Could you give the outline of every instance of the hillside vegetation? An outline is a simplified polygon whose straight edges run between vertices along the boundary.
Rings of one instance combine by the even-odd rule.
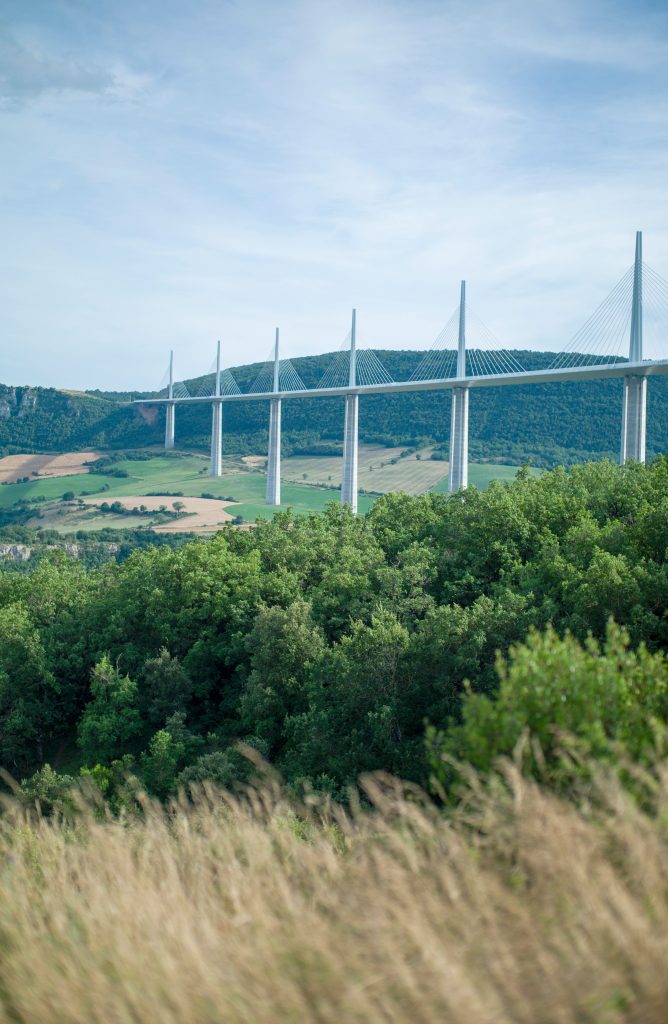
[[[648,466],[599,463],[533,477],[522,471],[516,481],[453,497],[386,495],[360,518],[332,503],[321,516],[284,513],[246,533],[224,528],[213,540],[137,552],[121,564],[89,572],[55,552],[27,575],[0,574],[0,736],[3,765],[16,779],[34,777],[27,790],[57,792],[60,776],[92,775],[111,800],[119,801],[127,772],[139,776],[152,794],[163,799],[191,782],[208,778],[229,787],[248,778],[249,766],[234,748],[243,739],[278,767],[295,790],[308,786],[343,797],[361,773],[381,769],[427,786],[431,777],[448,791],[454,783],[446,758],[459,756],[487,770],[498,753],[510,754],[525,728],[540,735],[549,764],[552,727],[577,735],[587,751],[605,758],[619,742],[636,758],[644,757],[655,738],[654,723],[667,720],[664,652],[668,638],[668,458]],[[626,632],[608,628],[612,617]]]
[[[479,389],[471,395],[471,458],[482,461],[498,458],[520,464],[530,457],[538,466],[581,461],[593,455],[616,457],[619,445],[622,385],[620,380]],[[134,395],[97,392],[85,395],[39,388],[0,388],[0,452],[53,451],[92,447],[132,448],[162,443],[165,421],[162,412],[144,415],[127,403]],[[425,392],[399,395],[367,396],[360,404],[360,437],[367,442],[394,445],[430,440],[443,444],[450,436],[450,393]],[[284,403],[284,453],[307,454],[317,440],[341,441],[343,426],[343,400],[337,399],[302,399]],[[233,403],[226,407],[224,442],[226,452],[262,453],[266,451],[268,411],[264,402]],[[668,451],[668,379],[659,376],[648,383],[648,453]],[[177,410],[177,443],[184,447],[209,447],[210,411],[205,404]],[[398,380],[408,379],[424,353],[390,350],[378,353],[391,376]],[[293,363],[308,387],[316,386],[334,355],[297,358]],[[515,356],[530,370],[548,366],[554,356],[548,353],[515,352]],[[232,368],[242,390],[250,388],[261,367],[257,364]],[[188,382],[195,389],[200,379]]]

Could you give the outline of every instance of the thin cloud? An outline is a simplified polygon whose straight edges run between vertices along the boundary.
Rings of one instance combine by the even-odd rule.
[[[74,386],[149,387],[171,346],[178,350],[180,371],[190,377],[210,364],[213,341],[222,335],[228,363],[264,357],[275,323],[281,323],[287,355],[335,349],[348,328],[349,306],[358,306],[361,343],[380,346],[428,345],[449,315],[466,276],[472,306],[503,344],[558,349],[586,319],[632,260],[634,230],[645,228],[646,259],[668,278],[668,213],[664,200],[666,164],[667,29],[659,15],[607,1],[523,4],[522,0],[473,4],[461,0],[285,0],[222,4],[217,0],[199,0],[191,12],[174,0],[59,0],[70,20],[48,18],[50,3],[34,0],[42,20],[19,37],[22,49],[48,65],[13,75],[16,108],[1,114],[4,143],[0,182],[6,213],[0,256],[0,294],[13,379]]]
[[[26,103],[48,95],[75,93],[104,95],[118,99],[133,99],[146,88],[150,80],[147,75],[134,72],[118,61],[111,67],[60,58],[37,48],[22,43],[7,29],[0,34],[0,102],[3,106],[19,108]]]
[[[72,60],[63,60],[23,46],[8,33],[0,36],[0,99],[8,103],[19,103],[34,99],[47,93],[68,91],[100,93],[114,86],[115,77],[110,70],[87,66]]]

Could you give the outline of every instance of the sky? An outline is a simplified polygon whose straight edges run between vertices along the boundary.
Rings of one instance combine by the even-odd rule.
[[[348,332],[351,307],[357,307],[358,345],[377,348],[428,348],[451,315],[464,277],[470,306],[504,347],[561,350],[632,263],[635,230],[643,229],[645,260],[668,278],[668,3],[642,0],[491,0],[0,0],[0,382],[75,388],[148,389],[160,386],[172,347],[178,379],[208,372],[220,337],[225,366],[266,359],[278,324],[284,357],[335,350]]]

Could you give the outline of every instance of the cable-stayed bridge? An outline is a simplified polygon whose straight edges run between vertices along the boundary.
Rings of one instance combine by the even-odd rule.
[[[280,359],[278,327],[271,353],[248,388],[243,391],[229,369],[221,369],[219,341],[216,358],[208,373],[190,391],[184,382],[174,381],[172,352],[164,387],[158,396],[135,400],[139,404],[166,405],[165,448],[174,448],[175,405],[190,403],[212,404],[211,476],[220,476],[224,403],[253,400],[269,402],[269,436],[266,504],[280,505],[281,428],[282,400],[289,399],[343,396],[344,400],[344,433],[341,501],[357,512],[358,408],[360,395],[432,390],[452,390],[449,477],[449,491],[457,492],[468,484],[468,432],[470,391],[474,388],[620,377],[624,382],[621,422],[620,462],[645,461],[647,376],[668,373],[668,358],[646,359],[643,354],[648,337],[658,342],[657,350],[668,357],[668,283],[642,260],[642,233],[636,233],[635,261],[603,302],[546,369],[527,370],[512,351],[505,349],[466,303],[466,284],[462,281],[459,305],[408,380],[393,381],[375,352],[357,347],[355,309],[350,329],[340,349],[316,386],[307,388],[289,359]]]

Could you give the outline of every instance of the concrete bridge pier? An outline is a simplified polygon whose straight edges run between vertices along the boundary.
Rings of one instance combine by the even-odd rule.
[[[624,386],[622,416],[622,431],[620,463],[623,464],[630,460],[645,463],[646,459],[646,407],[647,379],[643,376],[626,376],[624,380]]]
[[[450,493],[455,493],[468,486],[468,430],[469,408],[469,387],[453,388],[452,395],[451,434],[450,439],[450,459],[448,489]]]
[[[222,473],[222,401],[215,400],[212,404],[212,425],[211,440],[210,477],[220,477]],[[218,399],[220,395],[220,340],[217,345],[216,371],[214,393],[214,399]]]
[[[174,448],[174,436],[175,414],[175,407],[173,403],[166,405],[165,445],[164,446],[166,450],[170,450]]]
[[[170,351],[169,377],[168,397],[170,401],[166,406],[165,443],[165,449],[170,450],[174,448],[175,405],[171,400],[174,398],[173,377],[173,350]]]
[[[631,460],[643,463],[646,461],[646,402],[647,384],[646,377],[629,374],[624,379],[620,460],[621,465]],[[635,363],[643,361],[643,291],[642,268],[642,231],[636,232],[632,310],[629,352],[629,361]]]
[[[358,395],[347,395],[345,399],[345,413],[342,484],[341,491],[341,504],[348,504],[355,515],[358,510]]]
[[[276,328],[275,339],[273,384],[273,392],[276,397],[271,398],[270,406],[267,473],[266,504],[273,506],[280,506],[281,500],[281,420],[282,406],[281,399],[278,395],[280,388],[279,337],[279,328]]]
[[[222,474],[222,402],[219,401],[212,404],[212,429],[211,440],[210,473],[210,477],[220,477]]]
[[[451,432],[450,437],[450,457],[448,487],[449,493],[456,493],[468,486],[468,434],[469,412],[469,386],[455,387],[452,392]],[[466,283],[462,280],[460,298],[458,348],[456,377],[463,380],[466,376],[465,307]]]
[[[281,506],[281,481],[280,477],[281,467],[281,398],[270,399],[269,442],[268,451],[267,474],[266,504],[274,506]]]
[[[345,398],[345,408],[342,481],[341,492],[341,505],[348,504],[355,515],[358,510],[358,394],[347,394]],[[349,387],[356,388],[356,310],[352,309],[352,318],[349,379]]]

